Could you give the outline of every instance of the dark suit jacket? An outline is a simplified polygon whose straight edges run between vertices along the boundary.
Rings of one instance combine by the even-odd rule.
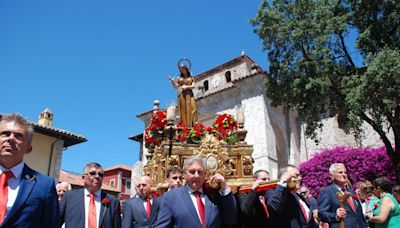
[[[60,214],[61,214],[61,226],[65,221],[65,228],[84,228],[85,224],[85,216],[84,193],[84,188],[65,193],[61,202]],[[105,206],[102,202],[100,213],[99,223],[101,228],[121,228],[121,218],[119,200],[112,196],[101,191],[101,200],[107,197],[110,201],[109,205]]]
[[[336,210],[341,206],[336,196],[336,192],[339,192],[338,188],[334,184],[330,184],[321,190],[318,202],[318,214],[321,221],[329,223],[329,227],[334,228],[339,228],[339,221],[336,220]],[[347,212],[345,220],[345,227],[348,228],[358,227],[362,228],[367,226],[365,219],[364,219],[360,203],[355,200],[353,200],[356,211],[353,211],[348,203],[346,203],[346,210]],[[350,189],[349,191],[352,195],[356,193]]]
[[[163,195],[157,222],[157,228],[167,227],[184,228],[201,228],[202,226],[194,205],[190,196],[188,187],[186,185],[169,191]],[[235,224],[237,220],[237,207],[235,199],[231,193],[226,196],[222,196],[218,193],[216,193],[213,199],[206,195],[205,200],[206,228],[220,228],[221,220],[225,224]]]
[[[59,209],[56,190],[55,189],[55,181],[54,179],[37,172],[31,169],[26,165],[25,165],[22,172],[18,194],[16,199],[11,209],[8,211],[7,216],[0,226],[2,228],[11,227],[15,228],[19,227],[28,228],[34,228],[38,227],[49,228],[57,227],[59,222]]]
[[[239,212],[241,217],[242,226],[245,228],[255,228],[259,227],[262,228],[267,227],[267,221],[263,210],[264,210],[261,203],[260,204],[259,195],[256,191],[251,190],[249,193],[238,193],[238,202],[240,210]]]
[[[318,208],[318,203],[317,199],[312,196],[310,196],[310,197],[307,201],[307,202],[310,206],[310,209],[313,210],[317,210]]]
[[[286,188],[278,184],[275,190],[267,191],[266,195],[266,199],[268,207],[270,214],[270,227],[276,227],[283,228],[281,227],[302,228],[307,228],[318,227],[316,223],[314,222],[310,206],[302,196],[297,195],[310,209],[308,216],[309,219],[308,224],[304,217],[299,203],[295,195],[296,193],[291,192]]]
[[[122,223],[122,227],[127,228],[138,227],[136,228],[155,227],[157,221],[157,217],[159,209],[161,202],[161,198],[153,198],[153,201],[150,214],[150,219],[147,219],[146,211],[143,202],[145,201],[139,196],[130,199],[126,201],[125,200],[123,218]]]

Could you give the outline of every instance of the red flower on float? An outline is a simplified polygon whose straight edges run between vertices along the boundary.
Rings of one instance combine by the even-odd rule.
[[[185,142],[193,144],[198,144],[200,143],[202,138],[205,134],[206,132],[205,127],[202,123],[196,124],[191,128],[186,127],[183,123],[180,123],[176,126],[178,126],[178,129],[180,129],[178,136],[178,140],[182,142]]]
[[[238,127],[237,122],[232,115],[226,114],[220,114],[215,121],[213,127],[214,136],[216,136],[218,140],[223,140],[227,142],[229,144],[233,144],[237,142],[237,136],[236,132]]]
[[[155,111],[152,116],[151,119],[149,126],[145,129],[144,137],[145,141],[145,146],[148,147],[151,145],[159,145],[160,141],[164,128],[165,127],[167,123],[166,116],[166,112],[164,111]]]

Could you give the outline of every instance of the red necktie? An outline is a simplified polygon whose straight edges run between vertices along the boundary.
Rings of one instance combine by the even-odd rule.
[[[96,210],[96,208],[94,198],[97,196],[94,194],[89,194],[90,198],[88,214],[88,228],[97,228]]]
[[[6,213],[6,209],[8,198],[8,179],[13,177],[14,176],[12,172],[10,171],[5,171],[0,174],[0,224],[2,223],[5,217]]]
[[[347,200],[348,203],[353,211],[355,212],[355,207],[353,202],[351,198],[353,197],[350,196]],[[342,191],[343,193],[347,190],[343,188]]]
[[[355,207],[352,199],[351,198],[350,196],[347,200],[347,201],[354,212],[355,212]]]
[[[259,196],[260,202],[263,208],[263,211],[265,215],[265,217],[268,221],[269,215],[269,214],[267,206],[265,203],[265,197],[266,196],[263,195]]]
[[[147,198],[146,211],[147,218],[150,219],[151,209],[152,205],[151,204],[150,198]]]
[[[197,191],[192,193],[195,195],[196,199],[199,212],[201,220],[201,222],[204,228],[205,226],[205,208],[203,202],[201,198],[201,193]]]
[[[303,204],[301,203],[301,199],[298,199],[298,202],[300,206],[301,210],[306,221],[308,223],[309,220],[308,215],[306,212],[306,211]]]

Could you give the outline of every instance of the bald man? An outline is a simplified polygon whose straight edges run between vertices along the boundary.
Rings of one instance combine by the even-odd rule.
[[[126,201],[124,205],[124,212],[123,216],[122,227],[127,228],[131,228],[136,227],[140,228],[151,227],[155,226],[157,220],[157,216],[160,205],[159,199],[153,198],[152,194],[153,180],[148,176],[141,176],[136,185],[136,189],[138,194],[137,196]]]
[[[61,182],[56,185],[56,189],[59,202],[61,202],[62,199],[65,193],[71,191],[72,188],[70,184],[66,182]]]

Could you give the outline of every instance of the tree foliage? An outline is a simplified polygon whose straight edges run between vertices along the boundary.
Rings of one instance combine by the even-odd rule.
[[[267,96],[271,99],[271,104],[275,106],[281,105],[286,108],[296,110],[306,125],[306,135],[317,140],[316,130],[320,127],[320,119],[325,115],[337,115],[341,121],[341,125],[347,132],[351,131],[357,135],[361,133],[361,123],[366,122],[379,134],[385,145],[388,154],[396,166],[398,176],[396,180],[400,181],[400,57],[400,2],[395,0],[276,0],[263,0],[255,18],[251,20],[256,32],[263,42],[263,47],[267,51],[270,64],[270,76],[265,83]],[[387,133],[390,128],[394,132],[395,146],[389,141]]]

